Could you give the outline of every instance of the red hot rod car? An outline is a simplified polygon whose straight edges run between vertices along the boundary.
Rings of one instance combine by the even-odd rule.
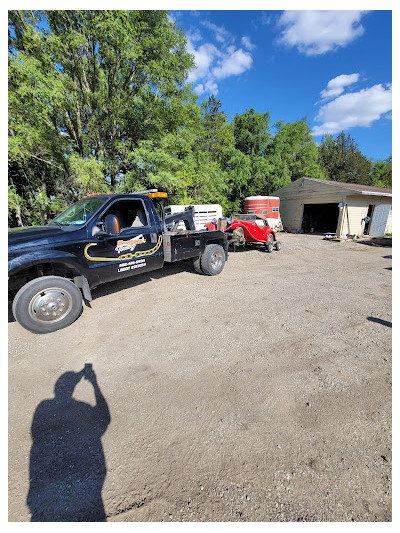
[[[260,214],[242,214],[235,215],[233,219],[228,219],[224,218],[212,221],[205,225],[209,230],[213,231],[217,229],[224,231],[228,237],[229,243],[235,246],[245,245],[247,242],[252,243],[264,243],[268,252],[272,252],[274,248],[279,251],[282,244],[277,240],[276,233],[268,225],[267,218]]]

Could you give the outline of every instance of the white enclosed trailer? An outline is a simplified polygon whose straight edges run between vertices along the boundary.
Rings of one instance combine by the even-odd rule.
[[[195,211],[194,218],[195,226],[196,230],[200,230],[205,228],[205,224],[215,219],[218,219],[222,217],[222,206],[218,204],[199,204],[194,206]],[[165,212],[166,216],[181,212],[189,205],[186,204],[180,205],[170,205],[165,207]],[[186,229],[182,221],[178,226],[179,229]]]

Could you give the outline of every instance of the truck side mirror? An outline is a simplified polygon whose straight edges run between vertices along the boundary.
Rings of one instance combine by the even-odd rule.
[[[105,232],[110,235],[116,235],[120,233],[120,226],[118,218],[114,215],[110,214],[105,217],[104,227],[105,225]]]

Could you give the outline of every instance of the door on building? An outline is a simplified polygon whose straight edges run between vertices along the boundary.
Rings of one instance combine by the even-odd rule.
[[[369,230],[368,234],[374,236],[382,236],[385,234],[386,226],[390,211],[392,205],[388,204],[379,204],[381,205],[376,205],[373,211],[369,225]]]
[[[375,205],[369,205],[368,208],[363,234],[365,235],[369,235],[369,234],[371,223],[373,216]]]
[[[326,233],[330,232],[335,233],[337,229],[339,214],[339,208],[337,203],[326,203],[324,204],[304,204],[301,231],[304,233]]]

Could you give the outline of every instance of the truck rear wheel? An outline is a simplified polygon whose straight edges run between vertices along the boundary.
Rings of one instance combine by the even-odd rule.
[[[202,271],[207,275],[211,276],[219,274],[223,270],[225,263],[225,252],[222,246],[215,244],[209,244],[211,245],[206,245],[200,261]]]
[[[82,309],[82,296],[80,291],[74,283],[62,277],[56,276],[45,276],[33,280],[25,284],[19,291],[15,297],[12,308],[15,319],[26,329],[34,333],[40,334],[52,332],[63,328],[69,325],[76,320],[80,314]]]
[[[198,257],[193,260],[193,264],[195,271],[199,274],[203,274],[203,272],[201,266],[201,257]]]

